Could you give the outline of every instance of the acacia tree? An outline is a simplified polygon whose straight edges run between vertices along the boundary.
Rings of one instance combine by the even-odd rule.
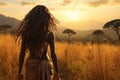
[[[98,50],[99,52],[99,46],[100,40],[100,36],[104,34],[105,33],[101,30],[97,30],[93,32],[92,35],[95,35],[97,38]]]
[[[99,45],[100,41],[100,36],[104,34],[105,33],[101,30],[97,30],[93,32],[92,35],[95,35],[97,38],[98,50],[98,65],[97,63],[99,73],[100,75],[101,80],[104,80],[104,76],[103,72],[102,65],[101,57],[102,53],[100,53],[100,49]],[[93,49],[93,44],[92,47]]]
[[[93,32],[92,35],[96,35],[97,37],[98,44],[100,41],[99,36],[104,34],[102,30],[97,30]]]
[[[105,33],[101,30],[97,30],[93,32],[92,35],[95,35],[97,38],[98,50],[99,53],[99,46],[100,40],[100,36],[104,34]]]
[[[1,25],[0,28],[0,32],[6,33],[8,29],[11,29],[13,27],[9,25]]]
[[[65,29],[63,32],[63,33],[68,35],[68,41],[71,41],[71,36],[72,36],[76,34],[77,33],[70,29]]]
[[[120,32],[119,34],[120,26],[120,19],[115,19],[113,20],[112,20],[106,23],[103,27],[104,28],[112,28],[117,34],[120,42]]]

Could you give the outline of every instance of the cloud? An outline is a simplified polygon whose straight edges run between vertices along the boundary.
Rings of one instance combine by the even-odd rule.
[[[73,3],[74,5],[78,5],[82,3],[83,4],[95,7],[105,4],[107,4],[112,0],[78,0],[80,1],[76,0],[63,0],[63,3],[62,1],[61,6],[67,6]],[[114,2],[118,2],[118,0],[114,0]],[[120,2],[120,1],[119,0],[119,2]]]
[[[5,6],[9,5],[8,4],[3,2],[0,2],[0,7]]]
[[[89,0],[83,3],[86,4],[92,7],[97,7],[101,5],[113,5],[120,4],[120,0],[90,0],[92,1]]]
[[[65,6],[70,4],[72,1],[70,0],[63,0],[63,3],[62,1],[61,6]]]
[[[97,6],[108,4],[110,0],[99,0],[95,1],[87,2],[87,4],[94,7],[99,7]]]
[[[101,5],[113,5],[120,4],[120,0],[63,0],[63,1],[60,6],[67,6],[71,4],[78,5],[82,4],[87,5],[93,7],[99,7]]]
[[[35,5],[37,3],[35,2],[21,2],[21,6],[31,5]]]
[[[120,0],[112,0],[112,2],[111,0],[112,4],[120,4]]]

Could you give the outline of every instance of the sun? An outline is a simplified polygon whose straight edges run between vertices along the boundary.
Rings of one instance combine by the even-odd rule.
[[[81,13],[82,12],[75,10],[77,11],[74,11],[70,10],[72,11],[69,10],[64,12],[67,19],[68,20],[72,21],[79,20]]]
[[[85,18],[84,17],[84,16],[82,11],[78,10],[62,10],[52,11],[51,9],[51,11],[56,18],[60,21],[79,21]]]

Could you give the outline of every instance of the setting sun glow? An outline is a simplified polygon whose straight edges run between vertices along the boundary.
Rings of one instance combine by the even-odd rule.
[[[118,0],[0,0],[0,15],[3,15],[7,17],[11,17],[20,20],[22,20],[34,6],[39,5],[43,5],[47,7],[50,11],[50,13],[61,23],[57,26],[60,26],[68,28],[78,29],[82,30],[97,29],[103,29],[103,25],[107,22],[111,20],[120,18],[120,1]],[[103,13],[104,11],[104,15]],[[19,16],[18,14],[19,12]],[[0,23],[1,25],[1,21]]]
[[[66,16],[67,20],[74,21],[78,20],[80,18],[81,12],[79,11],[69,11],[71,10],[63,12],[65,13],[65,18]]]

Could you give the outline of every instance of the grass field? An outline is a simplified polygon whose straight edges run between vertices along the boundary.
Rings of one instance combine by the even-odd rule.
[[[55,44],[56,48],[56,52],[58,59],[59,70],[59,74],[62,80],[120,80],[120,45],[103,44],[99,44],[101,45],[87,43],[88,44],[76,43],[70,44],[63,42],[56,42]],[[14,42],[14,39],[9,35],[0,35],[0,80],[17,80],[18,65],[18,61],[19,51],[20,46]],[[50,51],[47,52],[50,54]],[[24,70],[23,71],[24,73]]]

